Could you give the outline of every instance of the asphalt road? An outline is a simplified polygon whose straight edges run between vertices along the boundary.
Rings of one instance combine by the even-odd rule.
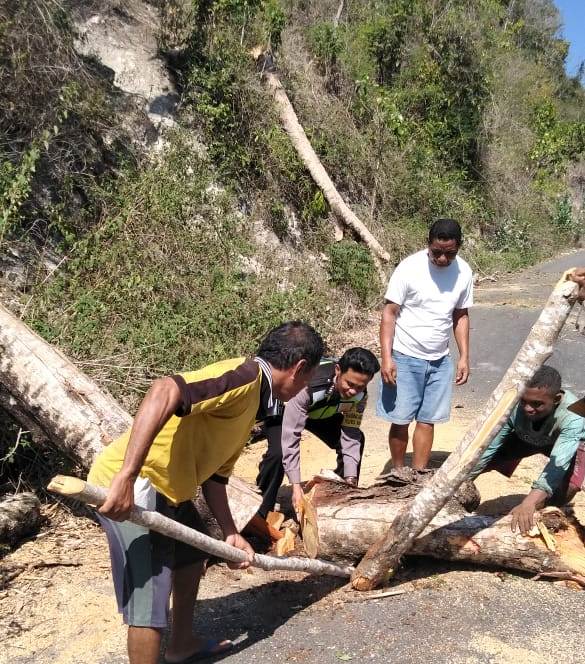
[[[456,398],[462,402],[483,403],[491,393],[509,366],[538,316],[552,289],[563,272],[571,267],[585,266],[585,251],[581,250],[545,263],[525,271],[497,284],[475,288],[477,305],[471,309],[471,354],[472,376],[467,385],[456,391]],[[581,307],[577,306],[563,330],[548,363],[559,370],[566,388],[579,393],[585,389],[584,360],[585,355],[585,337],[574,327]],[[585,326],[585,313],[579,323]]]

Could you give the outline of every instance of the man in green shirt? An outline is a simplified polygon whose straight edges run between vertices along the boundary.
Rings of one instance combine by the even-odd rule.
[[[523,458],[541,453],[549,457],[549,461],[523,501],[512,510],[512,529],[525,533],[532,529],[534,512],[546,504],[562,505],[569,502],[582,487],[585,476],[585,419],[569,409],[578,401],[574,394],[561,390],[561,377],[557,369],[543,365],[526,385],[520,401],[499,433],[486,450],[471,475],[472,480],[485,471],[496,470],[509,478]]]

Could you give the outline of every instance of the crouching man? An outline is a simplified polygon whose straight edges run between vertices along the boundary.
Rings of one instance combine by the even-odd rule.
[[[484,453],[471,475],[472,479],[489,470],[496,470],[508,477],[512,475],[522,459],[537,454],[543,454],[549,457],[549,461],[523,501],[512,510],[512,528],[526,534],[534,524],[534,512],[546,504],[560,506],[569,502],[582,487],[585,477],[585,446],[583,442],[585,419],[572,411],[580,403],[572,393],[561,390],[561,377],[557,370],[543,365],[526,385],[520,400],[506,423]]]
[[[142,402],[131,430],[107,447],[95,460],[88,478],[90,483],[109,488],[108,498],[99,511],[99,517],[108,539],[118,608],[128,626],[128,650],[130,664],[158,664],[162,632],[167,626],[170,592],[173,596],[173,621],[164,661],[170,664],[191,662],[206,656],[220,653],[232,646],[231,641],[208,641],[192,634],[193,610],[206,555],[196,549],[125,521],[134,504],[157,511],[203,533],[206,529],[191,500],[201,486],[209,507],[222,529],[226,542],[246,552],[251,562],[254,553],[247,541],[237,532],[228,504],[225,485],[256,421],[264,418],[276,399],[290,400],[307,385],[323,353],[323,344],[319,335],[307,324],[295,321],[284,324],[268,333],[254,358],[237,358],[216,363],[199,370],[156,380]],[[249,561],[234,567],[249,566]]]
[[[293,506],[298,510],[302,497],[300,461],[300,443],[302,431],[306,428],[337,453],[336,473],[350,483],[357,484],[365,440],[360,426],[367,399],[367,385],[380,368],[375,356],[368,350],[358,347],[347,350],[339,360],[323,359],[309,384],[287,403],[282,414],[268,418],[265,423],[265,431],[268,442],[268,448],[260,463],[256,482],[263,495],[263,502],[257,514],[265,519],[269,511],[274,509],[278,491],[286,473],[293,489]]]

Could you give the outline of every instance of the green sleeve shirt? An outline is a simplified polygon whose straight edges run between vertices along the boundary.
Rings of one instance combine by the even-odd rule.
[[[557,408],[543,421],[535,422],[526,416],[520,404],[516,406],[508,420],[486,450],[470,476],[474,478],[484,471],[503,444],[508,434],[513,433],[523,442],[549,457],[549,461],[539,477],[532,485],[532,489],[539,489],[550,495],[560,486],[576,454],[580,439],[585,438],[585,419],[569,411],[568,407],[578,399],[570,392],[566,390]]]

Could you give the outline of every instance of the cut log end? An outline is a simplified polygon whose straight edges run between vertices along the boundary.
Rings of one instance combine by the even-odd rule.
[[[34,493],[30,492],[25,492],[5,497],[0,503],[0,543],[4,544],[13,545],[23,538],[37,531],[41,523],[40,501]]]
[[[49,491],[60,494],[64,496],[74,497],[80,495],[84,490],[86,483],[82,480],[78,478],[62,475],[56,475],[50,482],[47,487]]]
[[[309,558],[317,558],[319,547],[319,537],[316,512],[309,495],[303,499],[302,511],[300,516],[301,526],[301,532],[304,548],[306,553]]]

